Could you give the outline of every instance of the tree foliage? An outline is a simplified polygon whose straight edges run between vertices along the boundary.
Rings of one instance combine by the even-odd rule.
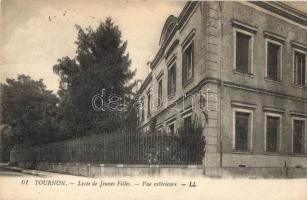
[[[1,84],[1,124],[6,124],[10,126],[12,131],[12,143],[17,144],[35,144],[47,142],[53,139],[56,131],[55,127],[56,114],[57,110],[56,106],[58,99],[51,91],[46,90],[46,87],[41,79],[37,81],[33,80],[30,76],[23,75],[19,75],[16,80],[14,79],[7,79],[5,84]]]
[[[58,93],[60,98],[59,109],[59,113],[61,121],[61,130],[65,135],[76,136],[80,136],[93,131],[106,131],[123,126],[123,122],[126,122],[125,117],[131,115],[126,113],[124,105],[129,104],[131,92],[133,85],[129,84],[136,71],[131,71],[130,67],[131,61],[126,51],[127,43],[121,40],[121,33],[118,27],[114,25],[111,19],[107,18],[104,23],[100,23],[95,30],[91,27],[84,29],[77,25],[78,36],[76,41],[77,49],[75,58],[64,57],[58,60],[58,63],[53,68],[54,72],[60,77],[60,87]],[[125,98],[126,102],[121,101],[120,109],[112,110],[107,109],[103,112],[95,111],[92,106],[92,98],[96,95],[102,93],[103,88],[105,92],[104,96],[106,101],[109,96],[116,94],[123,100]]]
[[[192,123],[185,127],[183,123],[181,123],[177,131],[177,134],[184,140],[182,140],[180,145],[182,148],[186,148],[190,158],[193,160],[197,160],[200,161],[204,158],[205,152],[206,139],[203,134],[203,130],[204,128],[199,117],[197,115],[193,115],[192,118],[191,122]]]

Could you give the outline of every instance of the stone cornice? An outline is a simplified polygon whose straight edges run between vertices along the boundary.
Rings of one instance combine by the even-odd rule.
[[[302,25],[307,26],[307,14],[300,11],[285,4],[281,2],[271,1],[251,1],[250,3],[254,4],[260,7],[270,11],[274,13],[284,17]]]
[[[224,87],[233,88],[261,94],[263,94],[280,97],[292,100],[299,101],[307,103],[307,99],[295,96],[271,91],[259,88],[250,87],[245,85],[233,83],[234,82],[223,82]],[[192,94],[198,91],[204,86],[209,83],[217,84],[220,85],[220,80],[215,78],[206,78],[201,81],[195,86],[185,93],[187,95]],[[166,107],[164,107],[158,112],[151,116],[153,118],[165,112],[174,106],[182,102],[184,94],[182,94],[182,95],[178,97],[176,101],[174,101]],[[146,124],[143,124],[139,126],[139,128],[145,126],[150,123],[150,119]],[[265,107],[266,110],[269,107]]]
[[[151,81],[152,79],[152,73],[150,72],[147,76],[145,80],[142,84],[139,90],[137,91],[137,95],[141,93]]]

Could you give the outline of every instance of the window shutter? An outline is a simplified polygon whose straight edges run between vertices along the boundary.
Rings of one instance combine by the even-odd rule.
[[[236,43],[236,70],[243,73],[249,73],[249,50],[250,36],[237,32]]]

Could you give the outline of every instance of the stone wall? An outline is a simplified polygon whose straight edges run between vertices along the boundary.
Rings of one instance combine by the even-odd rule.
[[[138,176],[187,176],[191,177],[196,176],[203,176],[203,165],[182,165],[180,166],[176,165],[172,166],[168,165],[134,165],[110,164],[106,165],[102,164],[97,164],[63,163],[56,163],[38,162],[35,166],[37,170],[39,170],[73,175],[91,177],[109,177]],[[29,166],[33,166],[33,163],[25,162],[18,163],[19,167],[28,168]]]

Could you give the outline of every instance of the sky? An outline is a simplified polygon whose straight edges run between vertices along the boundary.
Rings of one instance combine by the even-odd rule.
[[[5,82],[6,78],[16,78],[18,74],[24,74],[29,75],[36,80],[42,78],[48,89],[55,91],[58,89],[59,77],[53,73],[52,69],[53,65],[57,63],[57,59],[67,56],[74,58],[76,47],[75,43],[77,34],[75,24],[81,25],[82,29],[91,26],[94,28],[108,16],[112,17],[113,21],[121,29],[123,39],[128,41],[127,51],[132,61],[131,69],[137,69],[136,79],[144,79],[148,73],[150,68],[145,64],[153,59],[158,50],[160,36],[164,23],[168,16],[172,14],[178,16],[185,4],[185,1],[156,1],[134,0],[68,0],[0,0],[1,4],[0,27],[0,82]],[[290,5],[307,13],[307,2],[291,2]]]
[[[57,63],[57,59],[67,56],[74,58],[76,47],[75,43],[77,35],[75,24],[81,25],[82,29],[92,25],[94,29],[109,16],[113,19],[114,24],[118,25],[122,33],[122,39],[128,41],[127,51],[132,61],[131,65],[132,69],[137,69],[136,79],[145,79],[149,69],[146,63],[153,59],[158,50],[161,31],[167,17],[172,14],[178,16],[186,2],[175,2],[122,0],[118,1],[100,0],[93,0],[89,1],[83,0],[1,0],[0,35],[0,67],[1,71],[0,82],[5,82],[6,78],[16,78],[18,74],[24,74],[29,75],[36,80],[42,78],[48,89],[55,91],[58,89],[59,77],[53,73],[52,69],[53,65]]]

